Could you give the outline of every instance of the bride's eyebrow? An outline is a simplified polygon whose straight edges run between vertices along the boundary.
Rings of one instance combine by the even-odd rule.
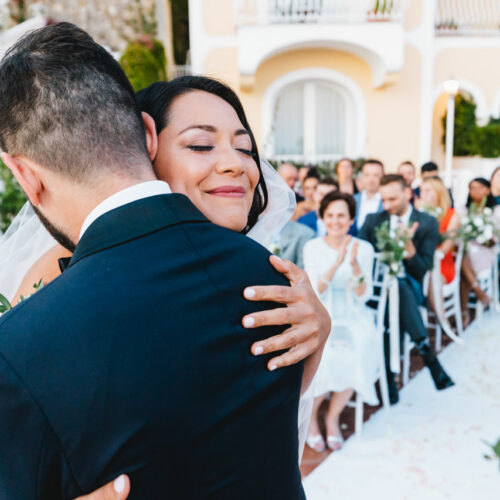
[[[190,130],[194,129],[198,129],[212,133],[216,133],[217,132],[217,128],[213,126],[209,125],[203,125],[199,124],[201,125],[192,125],[187,127],[180,132],[179,132],[178,136]],[[249,135],[250,135],[248,131],[245,129],[238,129],[234,134],[234,136]]]

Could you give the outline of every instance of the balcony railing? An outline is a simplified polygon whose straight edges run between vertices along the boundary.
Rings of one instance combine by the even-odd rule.
[[[293,23],[357,23],[371,21],[400,21],[406,4],[406,0],[239,0],[236,9],[238,25],[243,25]]]
[[[500,0],[438,0],[436,10],[436,20],[435,24],[436,34],[443,36],[496,36],[500,35]]]

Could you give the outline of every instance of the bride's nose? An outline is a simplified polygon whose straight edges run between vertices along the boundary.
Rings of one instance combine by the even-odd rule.
[[[244,171],[244,163],[241,156],[243,154],[232,147],[232,146],[228,146],[220,150],[220,154],[217,159],[216,170],[217,174],[222,174],[227,173],[232,175],[237,176],[241,175]]]

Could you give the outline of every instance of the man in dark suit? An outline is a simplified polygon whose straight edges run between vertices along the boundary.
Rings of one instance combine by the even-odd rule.
[[[74,498],[126,473],[132,482],[131,499],[304,499],[298,463],[297,417],[302,365],[269,372],[266,368],[267,356],[255,357],[249,352],[252,342],[280,333],[281,327],[266,327],[248,331],[241,326],[242,315],[268,307],[268,303],[247,302],[242,296],[243,288],[254,283],[286,285],[286,280],[269,266],[267,250],[248,238],[210,223],[182,194],[169,194],[168,185],[154,177],[145,141],[143,124],[131,86],[117,62],[85,33],[68,23],[59,23],[31,33],[17,43],[0,65],[0,140],[3,156],[51,233],[74,254],[64,274],[0,318],[0,498],[8,500],[52,500]]]
[[[422,281],[426,273],[432,268],[434,252],[439,242],[439,233],[437,220],[431,216],[415,210],[411,205],[411,189],[406,184],[402,176],[395,174],[388,174],[382,178],[380,190],[384,211],[379,213],[368,215],[358,237],[368,241],[377,249],[376,230],[384,221],[389,222],[391,229],[395,230],[401,225],[412,228],[413,237],[408,242],[405,249],[408,254],[403,261],[404,269],[398,278],[400,302],[399,307],[401,335],[407,331],[416,346],[430,372],[437,389],[441,390],[454,385],[451,379],[446,373],[435,356],[429,344],[428,333],[418,309],[424,302],[422,290]],[[388,342],[386,338],[386,367],[389,385],[391,403],[395,404],[398,400],[397,387],[389,365],[390,354]]]

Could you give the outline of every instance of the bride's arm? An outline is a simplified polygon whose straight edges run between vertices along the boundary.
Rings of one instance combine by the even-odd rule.
[[[243,325],[248,328],[254,328],[267,325],[291,325],[281,334],[256,343],[252,347],[252,352],[256,355],[269,353],[284,350],[288,350],[283,354],[272,359],[267,363],[270,370],[295,364],[305,359],[304,372],[302,382],[301,393],[305,392],[311,383],[320,361],[324,346],[330,332],[331,326],[330,316],[319,300],[315,293],[306,273],[292,262],[272,256],[270,259],[273,266],[290,280],[291,286],[256,286],[245,289],[244,295],[248,300],[257,301],[271,301],[286,304],[287,307],[254,313],[243,318]],[[247,321],[251,317],[253,321]]]
[[[60,245],[56,245],[50,249],[36,261],[26,274],[19,288],[14,297],[12,303],[17,304],[21,295],[27,297],[35,292],[33,285],[39,283],[42,279],[43,284],[47,284],[61,274],[59,267],[58,260],[59,258],[71,256],[71,253]]]

